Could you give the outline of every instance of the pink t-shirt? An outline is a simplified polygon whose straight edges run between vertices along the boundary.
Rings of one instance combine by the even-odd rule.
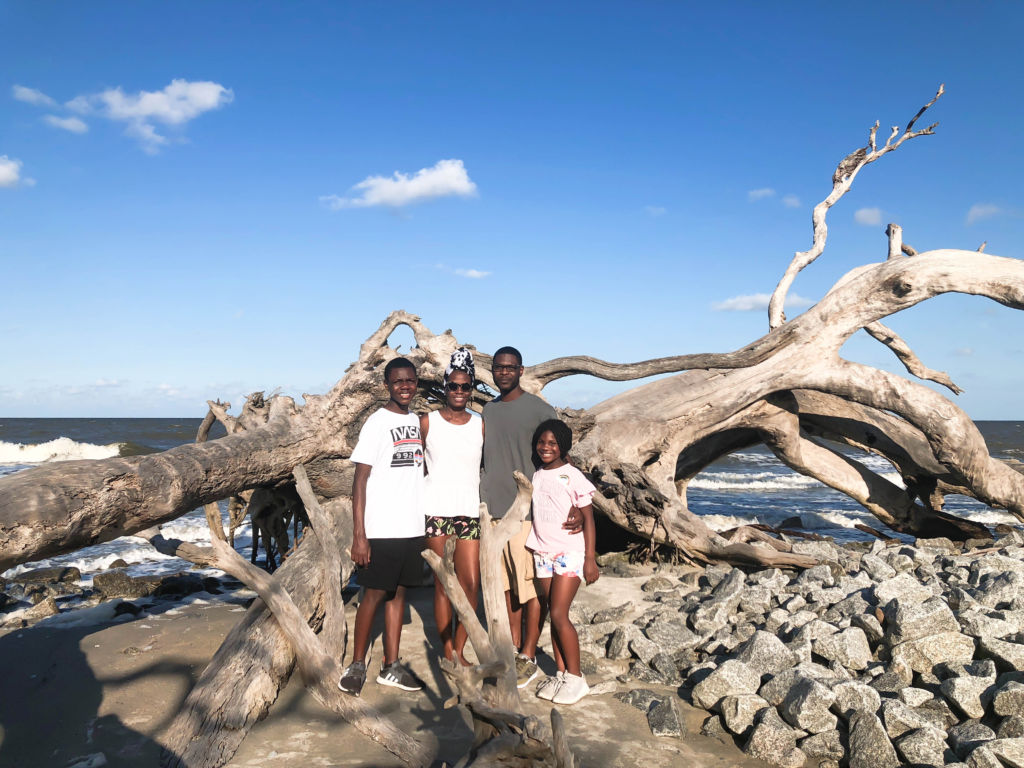
[[[539,552],[550,554],[585,551],[585,540],[582,534],[572,534],[562,528],[572,506],[579,508],[591,505],[591,499],[596,489],[583,473],[571,465],[567,464],[555,469],[538,469],[532,478],[533,488],[532,502],[533,518],[532,530],[526,542],[526,548]]]

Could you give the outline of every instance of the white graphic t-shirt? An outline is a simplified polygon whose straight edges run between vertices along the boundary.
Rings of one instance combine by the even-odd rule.
[[[424,470],[423,448],[417,414],[398,414],[381,408],[369,417],[360,431],[357,444],[351,456],[353,462],[369,465],[371,469],[367,484],[365,515],[366,538],[411,538],[425,535],[425,521],[423,508]]]

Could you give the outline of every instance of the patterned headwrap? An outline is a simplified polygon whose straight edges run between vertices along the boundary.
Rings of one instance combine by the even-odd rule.
[[[449,364],[445,370],[444,379],[444,384],[447,385],[450,375],[455,371],[461,371],[469,375],[471,383],[475,384],[476,380],[475,373],[475,367],[472,354],[467,348],[463,347],[453,352]]]

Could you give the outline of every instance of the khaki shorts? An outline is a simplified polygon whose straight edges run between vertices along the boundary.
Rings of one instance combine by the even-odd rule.
[[[532,553],[524,547],[532,528],[532,522],[526,521],[522,526],[520,532],[512,537],[503,551],[503,579],[505,591],[511,590],[521,605],[538,596],[534,582],[535,576],[535,567]]]

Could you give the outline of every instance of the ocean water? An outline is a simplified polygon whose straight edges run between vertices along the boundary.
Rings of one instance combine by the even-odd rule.
[[[840,541],[867,538],[852,526],[861,523],[884,529],[875,518],[845,496],[783,466],[767,449],[757,447],[737,452],[713,464],[692,481],[687,494],[691,510],[704,517],[711,528],[722,531],[751,521],[774,525],[798,515],[804,528]],[[193,441],[202,419],[0,419],[0,477],[44,462],[152,453]],[[191,567],[186,562],[159,554],[142,539],[126,537],[35,563],[24,564],[9,570],[5,576],[32,568],[53,565],[75,565],[83,571],[83,582],[118,558],[125,559],[134,575],[172,573]],[[1024,421],[982,421],[977,424],[995,457],[1024,460]],[[951,496],[945,501],[948,512],[989,524],[1016,522],[1012,516],[966,497]],[[209,539],[203,511],[196,510],[164,526],[166,535],[202,544]],[[878,457],[847,450],[848,454],[899,484],[899,476],[887,462]],[[247,523],[236,533],[236,548],[248,557],[252,534]],[[219,425],[211,433],[211,439],[224,434]]]

